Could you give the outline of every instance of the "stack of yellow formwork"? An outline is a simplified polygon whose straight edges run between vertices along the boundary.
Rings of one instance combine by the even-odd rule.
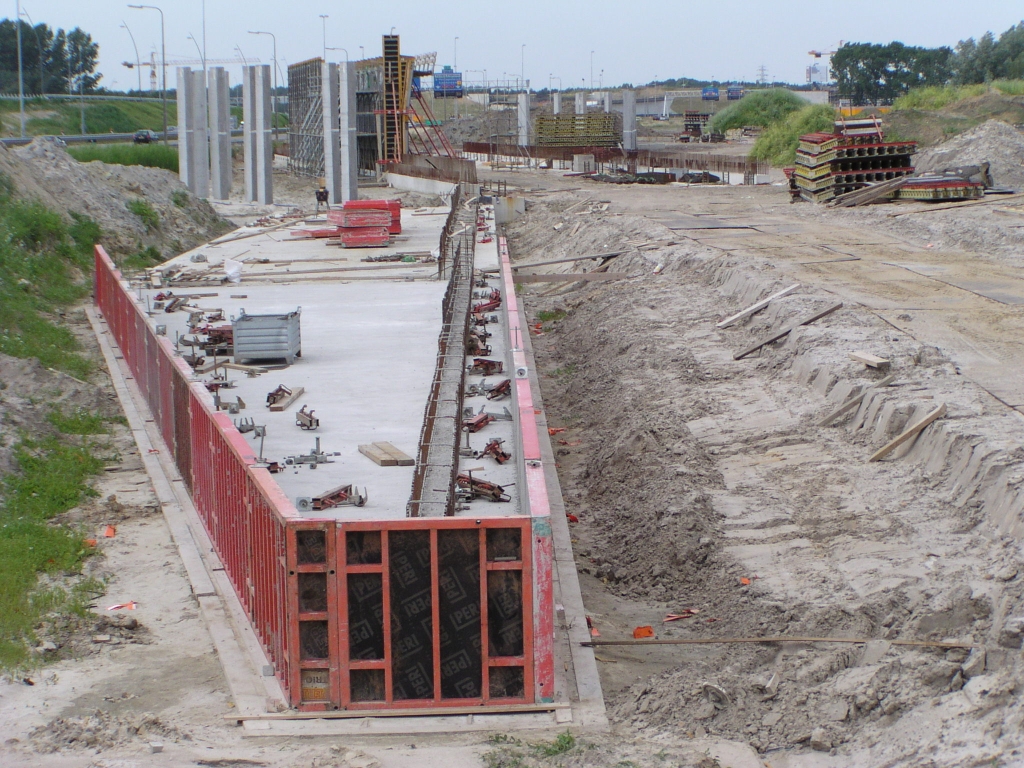
[[[614,113],[589,113],[587,114],[562,114],[540,115],[536,118],[535,131],[537,145],[552,147],[617,147],[622,141],[621,117]]]

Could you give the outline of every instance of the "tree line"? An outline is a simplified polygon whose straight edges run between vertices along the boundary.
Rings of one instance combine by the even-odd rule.
[[[86,32],[77,27],[67,32],[62,29],[52,30],[45,22],[32,26],[21,19],[22,73],[25,94],[95,92],[102,75],[96,71],[99,47]],[[0,93],[18,93],[18,68],[17,27],[14,21],[5,19],[0,22]]]
[[[844,45],[832,56],[831,67],[841,96],[860,104],[871,103],[880,104],[889,103],[912,88],[933,86],[979,84],[998,79],[1024,79],[1024,21],[1002,33],[998,38],[990,32],[977,41],[972,38],[959,42],[955,48],[946,47],[932,48],[907,46],[900,42],[886,44],[852,43]]]

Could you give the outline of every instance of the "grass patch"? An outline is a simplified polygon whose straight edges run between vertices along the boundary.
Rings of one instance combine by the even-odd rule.
[[[913,89],[906,94],[894,100],[893,105],[893,110],[903,110],[912,109],[933,111],[942,109],[952,104],[966,99],[983,95],[988,91],[989,86],[984,84],[963,86],[932,86],[923,88]]]
[[[0,352],[19,358],[37,358],[44,366],[64,371],[79,378],[88,377],[93,364],[79,353],[79,345],[72,331],[52,319],[56,311],[79,300],[88,294],[91,285],[82,276],[92,274],[92,248],[99,236],[99,227],[87,217],[75,216],[71,226],[56,213],[35,202],[24,202],[13,199],[11,180],[0,174]]]
[[[188,206],[190,198],[188,191],[178,189],[180,190],[174,190],[171,195],[171,199],[174,205],[180,208],[184,208]]]
[[[785,89],[767,89],[750,93],[717,113],[711,120],[708,126],[710,130],[723,133],[727,130],[749,126],[768,127],[783,121],[791,114],[806,106],[806,101]]]
[[[30,646],[36,639],[34,631],[48,614],[69,612],[85,615],[89,597],[100,586],[94,581],[81,582],[69,589],[59,587],[37,588],[40,573],[53,576],[78,574],[89,552],[80,533],[66,526],[51,525],[51,519],[96,494],[87,486],[87,479],[102,469],[103,461],[93,455],[92,444],[71,445],[66,438],[50,437],[40,441],[24,439],[16,446],[15,458],[19,471],[2,481],[4,502],[0,508],[0,667],[7,669],[25,667],[30,661]]]
[[[567,311],[560,309],[554,310],[543,310],[537,313],[537,320],[543,323],[560,321],[567,316]]]
[[[163,131],[163,115],[161,102],[158,98],[142,101],[119,101],[85,102],[85,125],[88,133],[99,134],[114,132],[127,133],[142,129]],[[26,100],[27,123],[25,132],[32,136],[44,135],[77,134],[81,131],[81,104],[71,101],[54,101],[39,99]],[[168,125],[175,125],[177,121],[176,101],[172,98],[167,101]],[[18,110],[18,102],[4,99],[0,104],[0,111],[11,112]]]
[[[105,163],[132,166],[140,166],[160,168],[177,173],[179,169],[178,151],[175,147],[165,146],[161,144],[97,144],[93,145],[74,145],[68,147],[67,152],[80,162],[100,161]]]
[[[70,412],[65,412],[58,409],[53,410],[47,415],[47,419],[61,434],[85,436],[89,435],[108,434],[109,430],[105,419],[99,415],[80,408]]]
[[[164,260],[159,250],[153,246],[149,246],[138,252],[120,258],[118,262],[118,267],[124,272],[132,272],[141,271],[160,263]]]
[[[542,756],[549,757],[560,755],[570,751],[575,748],[577,743],[573,734],[568,730],[558,735],[552,742],[541,742],[532,746],[535,752]]]
[[[777,166],[787,165],[794,162],[800,135],[821,131],[831,131],[835,117],[834,109],[827,105],[807,105],[789,115],[786,119],[767,128],[756,141],[751,154],[755,159],[767,160]]]
[[[126,202],[126,208],[132,213],[139,217],[149,232],[160,228],[160,224],[159,214],[147,201],[140,198],[136,198]]]

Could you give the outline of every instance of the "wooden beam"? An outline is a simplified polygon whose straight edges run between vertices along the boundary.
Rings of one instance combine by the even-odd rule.
[[[609,252],[583,256],[579,256],[538,262],[515,264],[511,265],[513,270],[517,270],[523,268],[528,268],[574,262],[593,259],[613,258],[629,251],[619,251]]]
[[[594,272],[587,273],[565,273],[543,274],[517,274],[513,276],[514,284],[551,282],[565,282],[578,281],[582,282],[597,281],[606,281],[624,279],[628,277],[628,273]]]
[[[900,445],[914,437],[922,431],[928,426],[946,413],[946,404],[942,403],[927,415],[877,451],[867,460],[870,462],[878,461]]]
[[[584,641],[580,643],[583,647],[649,645],[688,645],[733,644],[792,643],[822,643],[865,644],[883,638],[806,637],[802,636],[788,637],[725,638],[696,638],[603,640]],[[902,640],[885,640],[892,646],[927,647],[954,649],[969,649],[981,646],[968,643]]]
[[[896,375],[890,375],[865,388],[865,390],[858,395],[850,399],[837,409],[826,416],[818,422],[817,426],[822,427],[827,426],[835,420],[860,404],[864,399],[868,393],[875,389],[879,389],[888,386],[896,379]]]
[[[372,446],[392,459],[397,466],[413,466],[415,463],[414,459],[390,443],[391,442],[374,442]]]
[[[870,367],[878,369],[887,369],[890,365],[890,360],[882,358],[865,351],[855,351],[848,353],[851,360],[862,363]]]
[[[829,202],[829,207],[852,207],[871,203],[905,186],[910,177],[906,176],[870,185],[870,186],[841,195]]]
[[[277,713],[265,713],[252,715],[226,714],[222,718],[228,722],[262,720],[270,721],[274,720],[289,721],[392,717],[416,717],[501,714],[550,712],[558,710],[568,709],[572,706],[567,703],[548,703],[550,704],[502,705],[481,705],[458,707],[374,709],[370,710],[325,711],[298,713],[293,712]]]
[[[738,360],[754,352],[767,345],[779,340],[787,335],[793,330],[801,326],[808,325],[822,318],[843,307],[843,303],[839,302],[824,309],[804,317],[778,331],[774,332],[750,347],[734,355],[734,360]]]
[[[297,387],[283,400],[269,406],[270,412],[283,412],[290,406],[300,397],[304,394],[304,387]]]
[[[801,286],[798,282],[770,296],[727,318],[716,325],[719,329],[728,327],[743,319],[749,317],[767,307],[771,301],[785,296],[791,293]]]
[[[358,451],[378,465],[383,467],[390,466],[398,466],[397,459],[381,449],[375,444],[363,444],[358,446]]]
[[[987,199],[968,201],[956,204],[933,206],[923,209],[918,209],[887,214],[889,218],[915,214],[921,214],[936,211],[954,209],[979,205],[988,205],[1001,203],[1007,200],[1024,198],[1024,193],[1012,195],[1002,195],[990,200]]]

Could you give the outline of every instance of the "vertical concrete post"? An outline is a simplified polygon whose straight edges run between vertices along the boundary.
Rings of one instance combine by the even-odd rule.
[[[611,113],[612,109],[612,95],[610,91],[603,93],[603,104],[605,113]]]
[[[210,180],[209,136],[208,127],[208,105],[206,83],[206,74],[202,69],[190,72],[192,83],[191,104],[193,121],[193,128],[190,152],[190,189],[193,194],[204,199],[210,196],[209,184]]]
[[[356,81],[356,72],[354,64],[347,62],[339,64],[340,107],[339,122],[340,130],[341,202],[358,199],[358,145]]]
[[[562,107],[562,93],[553,93],[553,114],[560,114]]]
[[[586,94],[583,92],[577,92],[575,95],[575,114],[586,114]]]
[[[229,85],[228,72],[222,67],[214,67],[208,70],[209,94],[209,114],[211,145],[211,178],[212,198],[220,200],[230,199],[232,179]]]
[[[518,140],[519,146],[528,146],[530,137],[530,94],[525,92],[518,94],[518,108],[517,112],[518,122]]]
[[[637,147],[636,112],[636,95],[634,90],[622,90],[623,107],[622,111],[623,117],[623,149],[627,151],[635,151]]]
[[[243,68],[242,92],[243,100],[243,148],[244,170],[244,201],[249,202],[256,201],[256,169],[255,154],[256,150],[255,135],[255,67],[247,66]]]
[[[176,69],[177,81],[177,98],[179,175],[181,182],[191,189],[191,170],[190,166],[191,156],[191,142],[190,138],[194,129],[191,105],[191,92],[192,88],[191,69],[187,67],[180,67]]]
[[[323,61],[322,68],[322,96],[325,188],[329,193],[329,204],[341,204],[342,200],[341,168],[342,162],[340,152],[341,148],[340,129],[340,86],[338,65]]]
[[[254,154],[256,190],[256,199],[260,204],[269,205],[273,203],[273,184],[272,180],[273,158],[272,97],[272,81],[270,65],[259,65],[255,68],[254,130],[255,134],[255,150]]]

